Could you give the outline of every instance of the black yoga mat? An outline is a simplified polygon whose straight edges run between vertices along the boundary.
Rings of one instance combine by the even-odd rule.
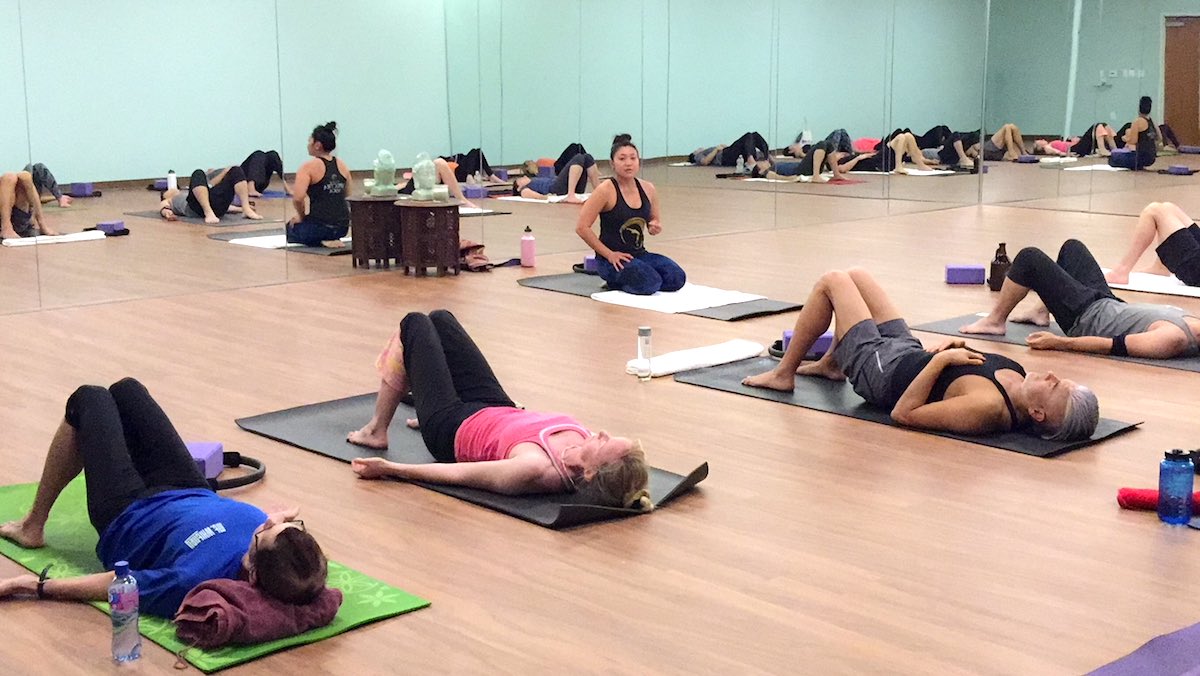
[[[406,463],[432,463],[433,459],[426,449],[420,433],[404,426],[404,418],[416,416],[411,407],[402,404],[389,431],[389,450],[377,451],[345,442],[346,435],[372,417],[375,401],[375,394],[364,395],[298,407],[235,420],[242,429],[347,463],[355,457],[383,457],[392,461]],[[552,529],[559,529],[645,513],[638,510],[603,506],[582,502],[579,496],[571,494],[553,494],[526,496],[507,496],[472,488],[413,482],[424,487]],[[693,487],[709,475],[706,462],[684,476],[654,468],[650,469],[650,492],[656,509]]]
[[[675,381],[836,414],[897,427],[902,427],[890,419],[889,412],[869,405],[858,396],[847,382],[838,382],[813,377],[797,376],[795,391],[790,393],[741,385],[742,378],[773,369],[779,363],[767,356],[675,374]],[[1046,440],[1031,434],[1014,432],[985,436],[972,436],[924,430],[912,430],[1040,457],[1049,457],[1094,444],[1114,435],[1133,429],[1138,423],[1128,423],[1102,418],[1093,436],[1088,440],[1068,442]]]
[[[300,246],[294,246],[276,249],[259,249],[265,251],[284,251],[292,253],[299,253],[326,256],[348,255],[352,253],[352,246],[347,241],[346,246],[339,248]],[[285,231],[281,228],[271,229],[248,231],[228,232],[213,233],[206,236],[210,239],[227,242],[232,240],[259,236],[276,235],[282,235]]]
[[[1042,327],[1030,324],[1007,322],[1007,332],[1004,336],[975,334],[964,334],[957,332],[960,327],[977,321],[981,316],[971,314],[945,320],[932,322],[910,327],[916,330],[960,337],[969,341],[974,340],[1022,345],[1026,345],[1026,337],[1037,331],[1048,331],[1057,335],[1064,335],[1059,326],[1052,322],[1049,327]],[[1104,358],[1153,366],[1200,373],[1200,357],[1179,357],[1171,359],[1152,359],[1136,357],[1127,357],[1089,353],[1077,353],[1095,357]]]
[[[245,219],[240,212],[230,212],[221,217],[219,223],[213,224],[205,223],[203,217],[197,218],[186,216],[177,216],[177,222],[216,227],[225,227],[258,224],[283,223],[283,219],[275,218],[265,218],[261,220]],[[160,210],[147,210],[145,211],[138,211],[124,212],[124,215],[145,218],[163,222],[168,222],[160,216]]]
[[[682,314],[726,321],[734,321],[800,310],[803,306],[802,304],[766,299],[743,302],[679,313]],[[566,273],[562,274],[528,277],[519,279],[518,284],[531,288],[553,291],[589,298],[593,293],[608,290],[600,276],[583,273]]]

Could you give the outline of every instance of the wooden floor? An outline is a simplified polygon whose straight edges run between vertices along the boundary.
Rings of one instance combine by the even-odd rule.
[[[470,220],[494,259],[513,255],[522,226],[533,223],[541,250],[536,271],[509,268],[458,277],[415,279],[392,271],[351,274],[349,260],[241,249],[202,238],[203,228],[126,219],[134,235],[123,240],[40,248],[35,269],[0,250],[5,290],[40,293],[44,310],[7,305],[0,319],[0,384],[9,399],[0,416],[0,474],[6,483],[34,481],[66,397],[76,385],[136,375],[157,395],[186,438],[217,440],[268,463],[268,479],[235,495],[263,507],[300,503],[305,520],[330,557],[433,601],[431,608],[259,660],[229,673],[893,673],[1076,674],[1117,658],[1152,637],[1200,621],[1196,533],[1160,525],[1153,513],[1122,512],[1114,501],[1119,486],[1154,487],[1163,450],[1194,445],[1200,376],[1077,355],[1033,353],[1022,347],[986,344],[1034,369],[1050,369],[1094,387],[1107,417],[1146,421],[1138,431],[1050,461],[657,379],[643,384],[623,373],[639,324],[651,324],[660,353],[741,337],[768,343],[794,320],[794,314],[733,323],[655,314],[519,287],[522,275],[565,272],[580,259],[572,207],[503,204],[514,216]],[[414,486],[356,481],[348,466],[242,432],[233,418],[370,391],[375,385],[374,356],[405,311],[450,307],[477,337],[512,396],[534,409],[574,411],[586,424],[642,439],[654,465],[679,472],[709,461],[712,475],[699,489],[651,515],[565,532],[548,531]],[[993,297],[984,287],[949,287],[941,282],[946,263],[987,262],[998,241],[1056,249],[1065,237],[1079,236],[1107,262],[1124,248],[1133,218],[989,205],[914,211],[941,203],[663,185],[665,233],[653,248],[678,260],[696,282],[799,301],[824,270],[861,264],[877,272],[914,324],[987,308]],[[71,673],[108,669],[108,619],[89,607],[21,601],[2,604],[6,634],[0,657],[8,672]],[[138,670],[167,671],[174,656],[148,645]],[[122,210],[153,207],[147,194],[115,196]],[[1124,294],[1132,300],[1162,300],[1200,311],[1200,300]],[[1033,178],[1049,171],[1003,166]],[[0,558],[0,577],[21,571]]]

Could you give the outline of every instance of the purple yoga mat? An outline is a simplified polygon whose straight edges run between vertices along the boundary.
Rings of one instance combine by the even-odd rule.
[[[1162,635],[1152,639],[1128,655],[1090,672],[1089,676],[1144,676],[1150,674],[1176,675],[1193,674],[1200,674],[1200,623],[1168,634]]]

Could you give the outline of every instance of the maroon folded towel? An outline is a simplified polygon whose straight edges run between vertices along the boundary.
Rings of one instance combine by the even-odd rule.
[[[270,597],[248,582],[238,580],[218,579],[200,583],[186,595],[175,617],[178,638],[182,641],[207,649],[220,647],[229,644],[253,644],[293,636],[330,623],[336,615],[343,599],[341,590],[326,588],[308,605],[291,605]]]

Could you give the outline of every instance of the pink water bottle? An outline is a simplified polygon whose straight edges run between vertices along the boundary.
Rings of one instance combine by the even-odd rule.
[[[520,263],[522,267],[535,267],[535,238],[529,226],[527,225],[521,238],[520,255]]]

